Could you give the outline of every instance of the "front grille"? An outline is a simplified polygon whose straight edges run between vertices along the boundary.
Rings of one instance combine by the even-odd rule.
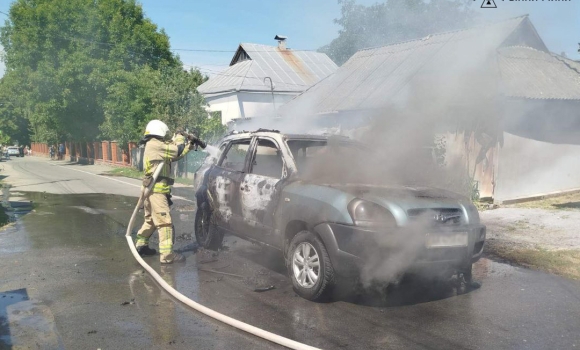
[[[463,260],[467,258],[468,249],[465,247],[450,247],[446,248],[440,248],[428,249],[418,256],[418,261],[431,261],[435,262],[440,261],[454,261]]]
[[[437,226],[449,226],[460,225],[465,223],[464,215],[462,210],[458,208],[416,208],[407,210],[407,215],[411,221],[423,224]]]

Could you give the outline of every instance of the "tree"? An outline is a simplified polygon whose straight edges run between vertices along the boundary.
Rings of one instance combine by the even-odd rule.
[[[140,139],[147,123],[154,118],[164,121],[171,130],[181,129],[199,132],[201,137],[212,137],[223,134],[225,128],[221,123],[221,118],[210,118],[205,108],[205,103],[202,96],[197,92],[197,87],[208,79],[197,70],[185,71],[177,67],[170,67],[159,70],[155,70],[147,65],[131,72],[126,72],[107,88],[107,98],[104,106],[105,120],[101,127],[104,136],[118,141],[124,146],[128,142]]]
[[[4,145],[13,143],[26,144],[30,144],[29,133],[29,124],[26,118],[19,117],[25,110],[15,102],[11,95],[7,92],[16,90],[11,86],[14,82],[9,79],[2,79],[0,82],[0,144]]]
[[[435,1],[417,0],[389,0],[369,6],[357,5],[354,0],[337,0],[342,5],[340,18],[334,20],[340,26],[339,35],[329,44],[320,48],[319,51],[326,53],[336,64],[341,65],[360,49],[385,45],[397,42],[425,37],[430,34],[467,27],[476,17],[475,12],[469,9],[467,2],[452,0],[439,0]]]
[[[130,0],[17,0],[11,6],[8,20],[0,31],[0,43],[4,46],[6,70],[4,79],[11,84],[2,84],[4,94],[8,96],[18,115],[11,116],[29,120],[33,140],[47,142],[65,138],[80,141],[87,141],[97,139],[100,133],[99,127],[105,120],[104,106],[110,92],[119,93],[119,86],[130,80],[127,76],[146,67],[155,70],[182,66],[178,59],[169,50],[169,38],[144,16],[141,6]],[[116,99],[121,98],[117,93]]]
[[[166,122],[170,128],[176,128],[192,130],[209,118],[205,108],[205,102],[203,98],[197,91],[197,87],[207,80],[207,77],[202,75],[198,70],[193,70],[185,71],[181,69],[164,69],[160,75],[160,79],[154,94],[153,105],[154,103],[153,117]]]

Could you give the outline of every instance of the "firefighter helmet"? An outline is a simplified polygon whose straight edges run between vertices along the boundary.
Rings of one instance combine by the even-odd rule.
[[[147,125],[145,131],[145,136],[150,135],[154,136],[158,136],[164,139],[169,131],[169,129],[166,124],[159,120],[151,120]]]

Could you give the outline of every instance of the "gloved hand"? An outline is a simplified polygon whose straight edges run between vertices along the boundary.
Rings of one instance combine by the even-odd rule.
[[[195,149],[196,151],[198,146],[204,149],[207,147],[207,144],[203,141],[198,138],[195,134],[190,134],[187,136],[188,142],[189,140],[190,145],[195,146]]]

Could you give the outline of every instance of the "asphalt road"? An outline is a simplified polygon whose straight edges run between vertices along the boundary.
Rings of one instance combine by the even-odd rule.
[[[140,267],[130,254],[123,235],[139,191],[139,180],[99,176],[106,168],[95,166],[82,166],[29,157],[1,163],[0,177],[14,186],[10,189],[10,200],[15,208],[17,222],[0,232],[0,348],[65,349],[121,349],[144,348],[167,349],[263,349],[278,348],[272,344],[226,326],[186,308],[163,292]],[[262,328],[307,344],[327,349],[571,349],[580,347],[580,282],[483,259],[476,265],[475,276],[482,288],[458,296],[452,284],[405,283],[387,294],[372,292],[348,296],[337,296],[336,300],[328,303],[312,303],[297,297],[292,290],[279,253],[232,237],[226,238],[227,249],[217,254],[197,249],[192,239],[194,210],[190,188],[178,188],[175,193],[185,199],[176,201],[172,214],[176,222],[177,248],[187,256],[187,264],[161,268],[155,256],[147,259],[167,281],[184,294],[215,310]],[[276,286],[273,290],[257,294],[254,288]],[[199,269],[225,272],[236,276],[204,271]]]

